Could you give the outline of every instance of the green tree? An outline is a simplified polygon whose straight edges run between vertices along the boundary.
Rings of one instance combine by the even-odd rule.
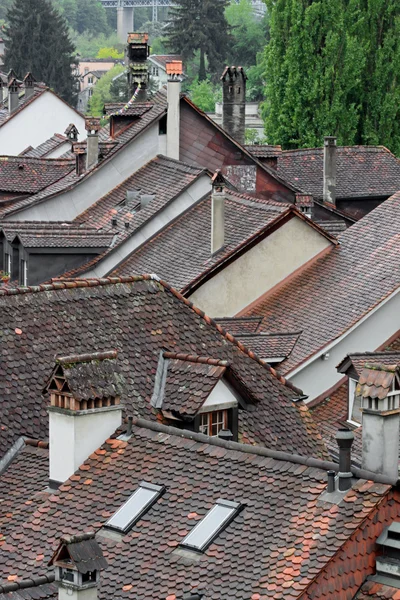
[[[69,37],[65,20],[53,6],[49,0],[15,0],[6,15],[7,24],[5,28],[5,53],[4,57],[5,69],[13,69],[21,78],[29,71],[39,81],[43,81],[70,103],[74,103],[76,95],[76,87],[71,66],[75,60],[74,47]]]
[[[217,90],[208,79],[200,82],[196,79],[188,88],[192,102],[202,110],[206,112],[215,112],[215,103],[222,100],[222,91],[219,85]]]
[[[89,30],[91,34],[96,35],[102,33],[109,34],[109,30],[106,13],[106,10],[98,0],[79,0],[77,3],[76,26],[77,33],[82,33]]]
[[[96,58],[103,59],[111,58],[112,59],[122,59],[124,58],[124,54],[122,51],[118,51],[116,48],[112,47],[103,47],[105,48],[100,48],[96,56]]]
[[[200,60],[198,76],[199,81],[206,80],[206,57],[210,73],[217,74],[222,71],[224,61],[230,41],[229,27],[224,12],[229,0],[179,0],[177,5],[170,9],[170,20],[167,26],[167,45],[173,53],[182,54],[185,64],[194,57],[197,49],[200,53]]]
[[[257,52],[261,51],[265,46],[267,39],[267,19],[265,16],[261,21],[256,18],[251,2],[248,0],[240,0],[239,4],[233,2],[226,7],[225,14],[227,21],[231,28],[233,39],[228,51],[228,60],[229,64],[244,66],[250,66],[255,65]]]
[[[123,72],[126,68],[122,65],[117,65],[102,76],[93,89],[93,94],[90,100],[88,108],[88,114],[95,116],[101,116],[103,113],[103,108],[105,103],[115,101],[122,101],[127,98],[115,97],[117,87],[114,86],[114,93],[112,92],[111,87],[113,83],[113,79],[119,74]],[[121,77],[123,88],[127,89],[126,78]]]

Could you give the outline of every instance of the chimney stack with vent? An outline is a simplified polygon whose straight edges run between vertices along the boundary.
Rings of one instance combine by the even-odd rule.
[[[53,566],[55,570],[55,579],[58,585],[58,600],[97,600],[98,594],[98,587],[100,576],[100,571],[107,568],[108,564],[98,543],[95,538],[95,532],[89,532],[81,534],[62,537],[59,544],[50,561],[48,566]]]
[[[34,88],[35,80],[31,73],[29,71],[25,77],[23,81],[25,90],[25,100],[29,99],[30,98],[34,95]]]
[[[78,138],[79,132],[76,127],[72,122],[67,128],[64,133],[69,140],[73,142],[77,142]]]
[[[377,364],[369,364],[365,363],[356,388],[356,396],[361,396],[362,426],[362,467],[375,473],[383,475],[394,481],[398,480],[399,461],[400,409],[400,385],[399,368],[396,364],[392,366]]]
[[[247,77],[242,67],[230,67],[226,66],[221,77],[223,90],[222,125],[228,134],[241,144],[245,144],[245,120],[246,98],[246,83]]]
[[[167,156],[173,159],[179,160],[180,154],[180,104],[181,82],[183,70],[182,61],[175,60],[166,64],[166,70],[168,78],[167,89]]]
[[[147,60],[150,53],[150,49],[148,43],[149,37],[148,33],[136,32],[128,34],[125,62],[127,66],[127,77],[129,97],[133,96],[139,86],[141,88],[135,101],[140,102],[146,101],[147,96],[147,90],[149,78]]]
[[[101,129],[100,120],[99,118],[91,117],[87,117],[85,120],[85,128],[87,132],[87,141],[86,164],[86,170],[98,163],[99,155],[99,130]]]
[[[336,203],[336,181],[337,159],[337,139],[333,136],[326,136],[324,139],[323,166],[323,201],[335,205]]]
[[[14,113],[18,109],[19,103],[19,85],[16,78],[12,78],[8,85],[8,110],[10,115]]]
[[[122,423],[122,408],[120,404],[120,397],[124,380],[117,366],[117,351],[108,352],[69,356],[58,358],[50,378],[44,390],[50,393],[49,420],[50,466],[50,487],[56,487],[69,478],[79,467]]]
[[[337,431],[336,440],[339,447],[339,461],[338,484],[338,491],[344,491],[349,490],[352,484],[351,459],[351,447],[354,440],[354,436],[353,432],[346,428],[342,428]]]
[[[213,254],[221,249],[225,243],[225,182],[224,178],[218,169],[211,180],[212,185],[211,202],[211,254]]]

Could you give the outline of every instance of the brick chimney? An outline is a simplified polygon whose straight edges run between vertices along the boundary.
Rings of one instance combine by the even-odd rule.
[[[8,111],[10,115],[14,113],[18,108],[19,104],[19,85],[16,79],[12,78],[8,85]]]
[[[323,201],[335,205],[336,203],[336,181],[337,159],[337,139],[333,136],[326,136],[324,139],[323,164]]]
[[[100,122],[100,118],[90,117],[85,118],[85,128],[87,132],[87,140],[86,163],[86,168],[87,170],[91,167],[97,164],[99,159],[99,131],[101,128]]]
[[[400,382],[399,369],[397,365],[391,366],[379,364],[370,364],[366,363],[356,386],[356,396],[361,396],[362,428],[362,467],[375,473],[384,475],[390,479],[398,480],[399,461],[400,409]]]
[[[174,159],[179,160],[180,154],[179,148],[180,142],[180,104],[181,82],[183,70],[182,61],[172,61],[166,64],[166,70],[168,78],[167,89],[167,156]]]
[[[56,364],[44,391],[50,393],[49,420],[50,474],[50,487],[56,487],[69,478],[89,456],[95,450],[119,427],[122,421],[122,410],[120,399],[124,381],[117,364],[117,351],[67,356],[56,359]]]
[[[128,34],[126,53],[127,75],[129,95],[132,96],[140,84],[140,91],[137,97],[137,101],[141,102],[146,100],[149,77],[147,60],[150,53],[150,48],[148,44],[149,38],[148,33],[136,32]]]
[[[223,90],[222,125],[228,134],[241,144],[245,143],[245,118],[246,96],[246,83],[247,77],[242,67],[230,67],[226,66],[221,77]]]
[[[29,99],[30,98],[34,95],[34,88],[35,80],[31,73],[29,71],[24,78],[23,82],[25,90],[25,100]]]
[[[224,246],[225,242],[225,180],[220,171],[218,169],[211,180],[212,185],[211,202],[211,255],[218,251]]]
[[[100,578],[100,571],[107,568],[108,564],[98,543],[95,538],[95,532],[89,532],[81,534],[62,537],[57,548],[47,566],[53,566],[55,570],[55,580],[58,586],[58,600],[97,600],[98,594],[98,586]]]

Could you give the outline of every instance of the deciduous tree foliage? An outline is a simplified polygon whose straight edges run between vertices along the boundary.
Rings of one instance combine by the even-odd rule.
[[[74,53],[74,48],[69,38],[68,31],[65,20],[53,6],[50,0],[14,0],[14,4],[10,8],[6,16],[4,64],[7,70],[13,68],[19,78],[23,78],[27,72],[31,72],[37,81],[43,81],[70,103],[74,103],[76,90],[74,78],[72,72],[72,66],[75,60]]]
[[[206,57],[210,73],[217,74],[222,71],[224,61],[230,40],[229,27],[224,12],[229,0],[179,0],[177,6],[170,9],[170,18],[167,31],[167,44],[172,52],[182,54],[185,61],[192,59],[197,49],[200,51],[200,64],[198,78],[200,82],[206,79]]]
[[[266,84],[266,101],[263,108],[266,133],[269,143],[278,143],[287,148],[321,145],[324,135],[337,135],[339,144],[353,144],[378,143],[387,145],[395,152],[400,152],[399,124],[399,61],[400,5],[397,0],[281,0],[267,0],[270,16],[270,40],[265,50],[264,69]]]

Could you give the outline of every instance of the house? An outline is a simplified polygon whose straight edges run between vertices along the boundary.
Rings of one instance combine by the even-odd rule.
[[[78,95],[78,103],[77,107],[80,112],[86,113],[88,106],[89,101],[93,94],[94,87],[100,79],[108,70],[91,70],[84,74],[81,78],[80,87],[80,91]]]
[[[258,159],[276,170],[280,177],[314,198],[314,210],[316,217],[320,219],[324,218],[320,213],[322,205],[326,210],[332,207],[344,216],[358,220],[400,189],[400,162],[389,150],[382,146],[336,146],[336,138],[326,136],[323,148],[291,150],[283,151],[280,146],[256,145],[245,147]]]
[[[363,351],[373,351],[388,344],[399,331],[399,304],[400,276],[398,256],[399,242],[400,195],[398,192],[337,237],[339,245],[331,245],[290,276],[246,308],[236,316],[258,316],[261,320],[261,330],[270,333],[277,331],[302,331],[289,357],[280,364],[280,370],[309,396],[309,401],[326,398],[340,385],[341,375],[337,373],[335,367],[348,353]]]
[[[63,133],[72,122],[78,130],[78,139],[84,139],[85,123],[83,115],[70,106],[54,92],[43,84],[37,84],[31,74],[27,74],[21,86],[15,77],[10,78],[7,87],[7,96],[0,104],[0,155],[18,155],[30,146],[36,148],[56,133]],[[0,99],[5,85],[0,78]]]
[[[0,548],[0,600],[26,598],[99,597],[180,600],[207,600],[215,598],[319,600],[398,597],[400,585],[397,574],[400,561],[397,537],[399,529],[400,503],[398,478],[351,465],[352,432],[338,431],[340,467],[335,463],[246,444],[132,417],[121,424],[122,411],[120,401],[126,372],[116,350],[100,353],[59,357],[47,372],[49,439],[20,437],[3,461],[0,482],[2,541]],[[84,441],[73,433],[78,428],[87,432]],[[388,442],[381,436],[377,441],[383,451]],[[399,429],[400,409],[393,413]],[[385,419],[377,410],[375,417]]]
[[[4,63],[3,64],[3,59],[5,48],[5,42],[3,38],[1,36],[0,38],[0,67],[2,67]]]
[[[301,399],[301,391],[295,388],[268,365],[264,363],[172,288],[153,275],[135,277],[81,280],[18,288],[0,287],[0,298],[2,346],[6,351],[0,362],[0,390],[2,401],[0,428],[0,456],[4,455],[21,436],[41,439],[48,436],[47,406],[49,397],[41,395],[55,366],[55,357],[96,353],[95,366],[100,359],[98,353],[117,352],[120,376],[124,381],[118,404],[124,413],[194,431],[204,431],[207,426],[215,427],[215,434],[228,425],[235,439],[242,442],[287,452],[325,458],[327,454],[318,431]],[[65,371],[74,360],[61,361],[58,379],[69,376]],[[160,395],[160,376],[169,389]],[[92,408],[92,400],[86,395],[85,407]],[[103,435],[104,427],[99,423],[98,434]],[[211,421],[204,423],[205,413]]]
[[[113,68],[117,64],[119,64],[123,61],[119,59],[103,58],[105,59],[92,58],[80,58],[77,67],[76,74],[80,81],[80,91],[84,90],[85,82],[85,77],[89,72],[94,71],[100,71],[107,72]]]
[[[182,56],[173,54],[171,55],[159,55],[151,54],[148,58],[149,68],[149,72],[150,80],[158,90],[168,83],[167,64],[174,61],[178,61],[182,62]],[[182,73],[182,74],[184,78],[184,74]]]
[[[47,140],[35,148],[30,146],[20,153],[21,156],[40,158],[54,158],[65,157],[69,156],[71,159],[73,155],[72,150],[73,141],[77,141],[73,137],[56,133]],[[71,123],[70,127],[76,128]],[[68,131],[68,127],[66,132]]]

